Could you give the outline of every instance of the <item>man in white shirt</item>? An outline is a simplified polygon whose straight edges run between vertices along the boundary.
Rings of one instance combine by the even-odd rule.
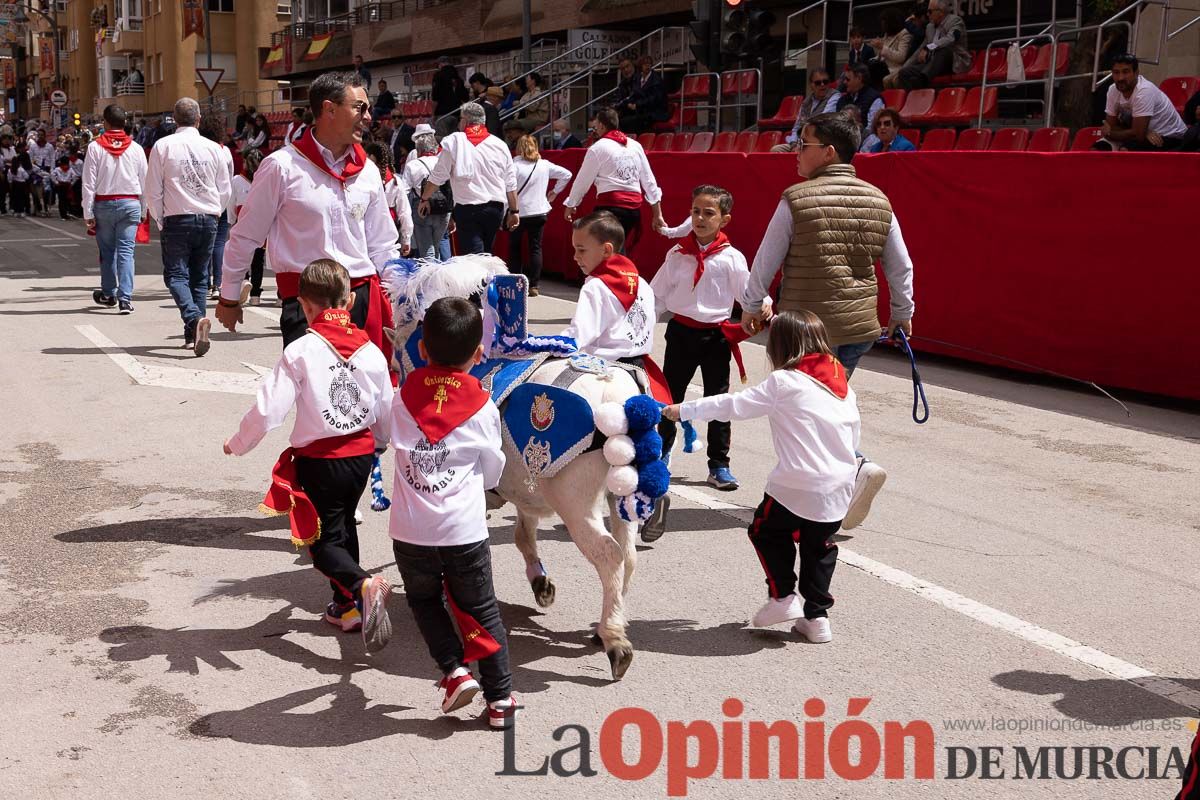
[[[1140,74],[1137,57],[1124,53],[1114,59],[1112,70],[1113,85],[1109,87],[1106,100],[1105,119],[1102,129],[1104,137],[1098,144],[1100,149],[1120,149],[1142,151],[1175,150],[1179,148],[1188,129],[1168,96]]]
[[[196,356],[203,356],[210,348],[209,333],[211,322],[206,317],[206,302],[209,280],[209,267],[217,231],[218,220],[231,194],[231,176],[221,144],[202,137],[197,129],[201,111],[196,100],[186,97],[178,100],[174,108],[175,132],[157,141],[149,159],[145,185],[145,206],[160,229],[165,282],[179,310],[184,323],[184,348],[193,349]]]
[[[487,132],[485,111],[478,103],[470,102],[462,106],[458,131],[444,138],[441,143],[442,151],[422,193],[418,213],[424,216],[430,214],[429,199],[441,184],[449,180],[455,204],[451,215],[457,228],[458,242],[463,253],[482,253],[491,251],[495,237],[503,222],[507,230],[514,230],[519,223],[516,174],[511,153],[503,141]]]
[[[125,133],[126,113],[122,107],[112,104],[104,109],[105,132],[89,145],[84,163],[82,182],[83,191],[82,206],[85,221],[89,229],[95,233],[101,257],[101,288],[92,294],[96,304],[109,307],[119,304],[119,314],[133,313],[134,247],[137,227],[146,215],[143,197],[143,184],[148,170],[144,150]]]
[[[590,123],[597,141],[587,151],[568,197],[564,202],[566,220],[573,221],[576,210],[593,184],[596,188],[596,204],[593,211],[609,211],[619,220],[625,233],[625,242],[622,253],[631,251],[640,230],[642,201],[651,203],[653,229],[660,232],[665,226],[660,205],[662,194],[643,149],[638,142],[620,131],[618,111],[611,108],[600,108]]]
[[[49,217],[49,202],[50,198],[45,195],[45,181],[54,167],[55,159],[55,146],[48,141],[45,128],[39,128],[36,133],[35,138],[30,144],[28,150],[35,175],[35,180],[31,188],[35,200],[39,206],[43,216]]]
[[[362,79],[353,72],[321,74],[309,87],[309,102],[314,121],[296,141],[271,153],[261,162],[226,248],[216,319],[231,332],[242,319],[239,298],[243,279],[252,262],[255,249],[265,241],[282,306],[280,325],[284,347],[307,332],[307,321],[298,301],[299,276],[310,262],[326,257],[348,269],[355,298],[350,317],[387,356],[392,351],[382,332],[389,308],[378,278],[387,262],[399,256],[397,229],[390,212],[380,171],[367,157],[360,142],[371,123],[370,106]]]

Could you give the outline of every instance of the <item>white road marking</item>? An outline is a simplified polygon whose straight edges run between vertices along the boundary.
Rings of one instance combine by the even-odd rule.
[[[1160,677],[1148,670],[976,601],[900,570],[864,556],[839,545],[839,560],[886,583],[922,597],[984,624],[1001,630],[1035,645],[1127,682],[1184,707],[1200,710],[1200,692],[1166,678]],[[719,512],[748,526],[753,517],[753,509],[720,500],[693,486],[672,485],[670,492],[678,497]]]
[[[247,305],[242,308],[243,312],[248,312],[267,319],[275,323],[279,323],[280,319],[281,311],[279,310],[272,311],[268,308],[264,308],[257,306],[251,306]]]
[[[142,363],[91,325],[76,325],[76,329],[104,352],[138,385],[188,390],[221,392],[248,395],[256,395],[260,379],[260,374],[233,373],[203,370],[196,370]]]
[[[20,238],[18,239],[0,239],[0,245],[12,243],[31,243],[29,242],[43,243],[49,241],[67,241],[64,239],[28,238]]]
[[[61,244],[44,244],[41,246],[48,248],[56,248],[75,247],[82,246],[77,242],[71,242],[73,243]]]
[[[31,277],[40,275],[41,273],[35,270],[4,270],[0,272],[0,277]]]
[[[26,218],[26,221],[55,232],[60,235],[66,236],[70,238],[82,241],[86,241],[89,237],[69,232],[34,218]]]

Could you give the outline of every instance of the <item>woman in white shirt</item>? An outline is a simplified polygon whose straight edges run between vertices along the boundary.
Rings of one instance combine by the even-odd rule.
[[[447,231],[453,202],[448,181],[441,189],[441,201],[436,193],[431,200],[431,213],[423,218],[414,212],[411,216],[413,227],[413,257],[439,260],[438,245]],[[423,124],[419,126],[413,138],[414,147],[409,156],[400,179],[402,189],[407,192],[410,207],[415,211],[419,203],[422,186],[429,177],[438,160],[439,147],[432,127]],[[440,207],[446,209],[441,213],[436,213]]]
[[[232,189],[226,212],[228,221],[231,228],[236,222],[247,197],[256,172],[261,162],[262,156],[258,150],[250,150],[244,155],[242,171],[233,178],[231,184]],[[262,288],[265,260],[265,247],[260,247],[255,249],[249,274],[249,290],[243,289],[242,304],[260,305],[261,301]]]
[[[364,150],[369,158],[375,163],[381,174],[387,204],[400,235],[401,254],[405,256],[409,255],[414,229],[412,212],[408,196],[397,175],[392,171],[390,148],[382,142],[374,141],[364,145]]]
[[[508,266],[510,273],[526,275],[529,283],[529,296],[539,295],[538,284],[542,267],[542,240],[545,223],[554,200],[566,187],[573,175],[569,170],[541,158],[536,141],[532,136],[524,135],[517,142],[514,166],[518,188],[519,226],[509,232],[509,247]],[[522,254],[522,239],[527,243]],[[553,178],[553,189],[548,185]]]

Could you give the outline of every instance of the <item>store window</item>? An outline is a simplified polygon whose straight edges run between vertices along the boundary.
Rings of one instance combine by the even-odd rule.
[[[223,12],[232,13],[234,10],[234,0],[208,0],[208,10],[212,12]]]

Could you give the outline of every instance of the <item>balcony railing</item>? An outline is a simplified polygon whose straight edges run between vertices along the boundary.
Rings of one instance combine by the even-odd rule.
[[[116,27],[121,30],[136,31],[143,31],[144,27],[144,20],[140,17],[129,17],[127,18],[118,18]]]
[[[274,46],[282,43],[289,37],[296,39],[310,39],[316,35],[349,30],[352,26],[384,22],[423,10],[441,6],[456,0],[390,0],[390,2],[373,2],[363,5],[348,13],[314,21],[294,23],[279,31],[273,32],[270,43]]]
[[[144,82],[138,81],[134,82],[128,81],[124,81],[116,84],[116,96],[140,96],[145,94],[145,86]]]

